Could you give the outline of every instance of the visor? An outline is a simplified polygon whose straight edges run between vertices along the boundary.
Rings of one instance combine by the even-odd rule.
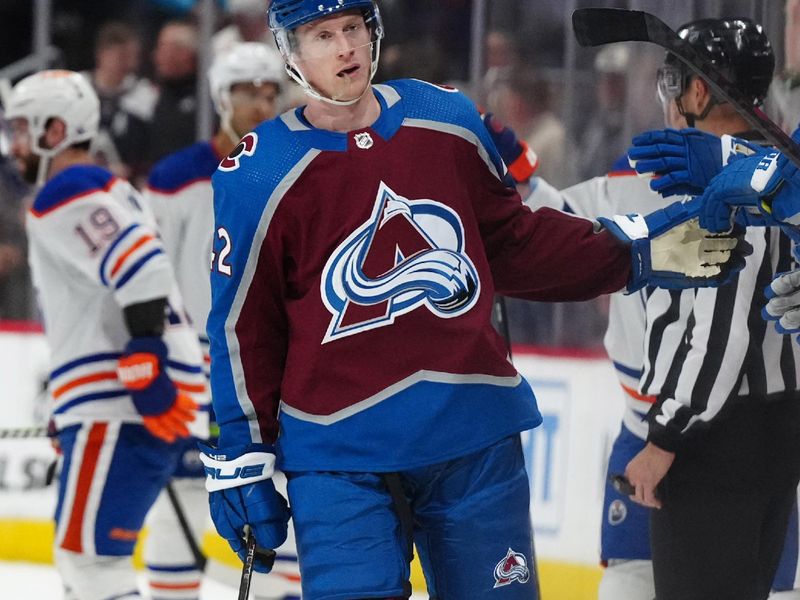
[[[664,65],[657,70],[657,89],[658,97],[662,104],[665,104],[680,97],[684,93],[688,75],[684,69],[677,65]]]

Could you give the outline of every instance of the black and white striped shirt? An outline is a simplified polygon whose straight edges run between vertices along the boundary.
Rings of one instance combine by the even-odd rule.
[[[760,312],[765,303],[764,290],[776,274],[794,268],[790,240],[776,228],[750,227],[745,238],[754,248],[753,254],[747,258],[746,267],[729,283],[720,287],[681,291],[655,289],[648,298],[644,372],[640,382],[640,392],[659,397],[651,412],[648,439],[666,450],[675,451],[686,437],[698,434],[723,412],[725,407],[743,401],[765,402],[796,397],[800,401],[800,347],[791,336],[778,334],[772,325],[762,319]]]

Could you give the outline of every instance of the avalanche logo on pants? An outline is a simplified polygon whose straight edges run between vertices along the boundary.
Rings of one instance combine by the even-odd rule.
[[[333,316],[323,343],[393,323],[395,318],[423,306],[442,319],[456,317],[472,309],[479,296],[480,285],[476,269],[464,251],[465,243],[463,226],[457,214],[444,204],[431,200],[409,200],[397,194],[382,182],[379,188],[373,212],[370,218],[334,250],[324,269],[321,284],[321,295],[326,306]]]
[[[529,580],[530,574],[527,564],[527,560],[523,554],[515,552],[509,547],[507,554],[496,566],[494,570],[494,577],[496,581],[494,588],[502,587],[516,581],[523,584]]]

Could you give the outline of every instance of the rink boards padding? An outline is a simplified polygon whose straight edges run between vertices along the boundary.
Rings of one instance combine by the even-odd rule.
[[[619,427],[624,400],[612,366],[604,355],[594,352],[575,352],[527,347],[514,349],[515,364],[534,389],[544,421],[535,431],[523,434],[523,446],[531,478],[532,516],[536,532],[535,540],[543,591],[548,598],[581,600],[595,597],[601,571],[599,567],[599,537],[606,458]],[[44,476],[54,453],[46,439],[31,440],[0,440],[0,560],[50,561],[53,527],[49,523],[55,504],[55,490],[44,486]],[[49,399],[41,391],[47,372],[47,352],[42,335],[33,327],[16,327],[10,332],[0,324],[0,381],[5,383],[3,427],[28,427],[41,424],[46,417]],[[215,534],[208,532],[203,541],[204,547],[212,559],[233,569],[239,569],[238,560]],[[424,586],[419,567],[415,562],[413,580],[418,591]]]

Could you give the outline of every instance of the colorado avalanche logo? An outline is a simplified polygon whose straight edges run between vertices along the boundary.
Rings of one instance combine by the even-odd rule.
[[[496,566],[494,572],[494,577],[496,581],[494,588],[502,587],[516,581],[522,584],[526,583],[530,577],[530,573],[525,556],[523,554],[515,552],[509,548],[506,556]]]
[[[469,311],[478,300],[480,285],[476,269],[464,250],[464,230],[458,215],[444,204],[431,200],[408,200],[381,183],[371,218],[349,236],[332,254],[324,269],[321,284],[321,295],[326,306],[333,316],[323,343],[342,337],[391,324],[399,316],[423,306],[440,318],[452,318]]]
[[[240,165],[241,158],[245,156],[252,156],[256,149],[258,141],[258,135],[254,132],[250,132],[244,136],[230,154],[221,161],[218,168],[222,171],[232,171],[238,169]]]

